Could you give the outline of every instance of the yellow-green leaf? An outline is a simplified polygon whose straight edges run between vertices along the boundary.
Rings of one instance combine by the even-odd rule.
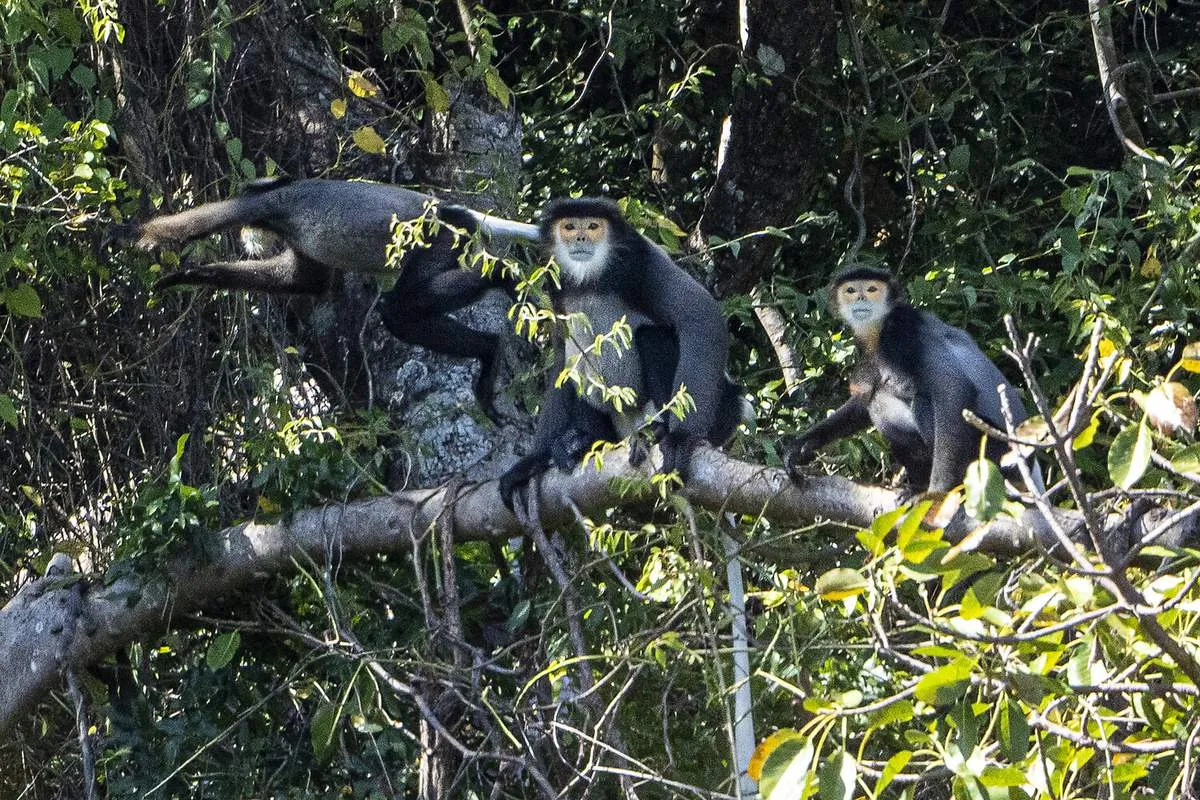
[[[450,98],[448,93],[444,87],[431,75],[427,73],[422,73],[422,78],[424,83],[426,103],[432,111],[442,113],[448,112],[450,108]]]
[[[855,596],[862,593],[867,585],[866,579],[856,570],[848,568],[835,568],[824,573],[818,579],[814,589],[823,600],[836,601]]]
[[[353,71],[348,78],[348,87],[355,96],[360,97],[375,97],[379,92],[378,87],[362,73],[358,71]]]
[[[960,656],[948,664],[922,676],[915,688],[915,696],[920,700],[931,705],[942,706],[955,702],[963,696],[969,686],[970,675],[975,666],[975,660]]]
[[[354,132],[352,138],[354,143],[357,147],[365,152],[376,154],[383,154],[386,150],[386,144],[372,126],[362,126]]]
[[[1099,428],[1100,422],[1100,414],[1097,412],[1092,416],[1088,426],[1076,436],[1072,443],[1072,448],[1076,451],[1084,449],[1092,444],[1095,435]]]
[[[1127,427],[1116,435],[1108,453],[1108,468],[1110,476],[1116,486],[1122,489],[1132,488],[1142,477],[1150,462],[1152,453],[1152,439],[1144,417],[1138,425]]]
[[[345,116],[347,109],[347,102],[343,99],[339,98],[332,101],[330,105],[331,114],[337,119],[341,119]]]
[[[30,284],[19,284],[13,288],[0,293],[0,301],[7,307],[10,314],[23,317],[37,318],[42,316],[42,304],[36,290]]]

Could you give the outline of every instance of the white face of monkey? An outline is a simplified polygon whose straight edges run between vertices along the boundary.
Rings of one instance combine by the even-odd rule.
[[[563,217],[554,223],[554,256],[563,271],[577,283],[585,283],[601,271],[607,263],[611,250],[609,221],[601,217]]]
[[[886,281],[876,279],[857,279],[843,282],[836,287],[836,301],[839,314],[852,329],[856,337],[868,337],[876,333],[893,304]]]

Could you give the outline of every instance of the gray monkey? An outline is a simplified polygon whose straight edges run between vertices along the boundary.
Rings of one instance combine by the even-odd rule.
[[[266,179],[249,184],[242,195],[136,223],[118,225],[106,235],[106,244],[130,244],[143,250],[181,243],[234,226],[269,230],[282,240],[285,249],[274,256],[187,266],[159,279],[156,289],[193,284],[291,294],[319,294],[326,289],[333,271],[385,272],[393,219],[410,220],[421,217],[434,197],[395,185],[359,181]],[[497,334],[478,331],[452,319],[447,314],[478,300],[492,286],[512,291],[512,280],[460,268],[458,260],[467,240],[444,226],[426,247],[406,253],[393,288],[380,297],[380,312],[386,328],[400,340],[452,356],[478,359],[482,367],[474,392],[482,410],[495,419],[494,398],[502,342]],[[491,237],[539,241],[538,226],[503,219],[460,206],[437,204],[436,217],[452,226]]]

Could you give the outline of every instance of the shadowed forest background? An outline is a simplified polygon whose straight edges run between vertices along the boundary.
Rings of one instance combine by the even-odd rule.
[[[1200,562],[1162,531],[1200,515],[1200,445],[1194,445],[1200,342],[1200,2],[747,2],[490,2],[14,0],[0,7],[0,590],[0,798],[741,797],[734,760],[728,556],[741,555],[747,600],[757,756],[751,770],[768,798],[1195,798],[1200,791],[1195,754],[1200,731]],[[1053,506],[1083,519],[1077,550],[952,548],[919,506],[860,521],[723,511],[720,474],[701,478],[707,494],[686,496],[634,475],[536,538],[510,537],[507,511],[484,507],[474,528],[439,513],[386,546],[321,537],[320,512],[431,486],[446,504],[504,471],[527,447],[548,364],[546,331],[516,333],[500,292],[462,313],[472,324],[512,333],[501,426],[486,420],[472,401],[473,364],[410,347],[387,335],[374,308],[388,277],[342,276],[318,299],[151,287],[166,271],[237,252],[235,235],[150,254],[100,247],[110,226],[232,195],[258,177],[363,178],[401,184],[527,222],[553,197],[603,194],[717,295],[731,323],[730,366],[758,417],[728,448],[735,463],[780,468],[783,443],[845,400],[854,344],[826,309],[825,284],[852,259],[894,269],[915,304],[970,332],[1044,419],[1027,434],[1041,446]],[[231,527],[249,520],[316,532],[316,546],[241,565],[242,576],[205,584]],[[897,471],[874,433],[829,446],[809,472],[887,486]],[[166,612],[91,652],[78,644],[151,594]],[[966,504],[978,520],[1016,516],[986,488],[967,486]],[[546,256],[514,247],[505,260],[528,275]],[[53,684],[17,697],[20,676],[42,671]],[[892,496],[818,478],[853,499]],[[50,661],[25,658],[33,641],[49,641]]]

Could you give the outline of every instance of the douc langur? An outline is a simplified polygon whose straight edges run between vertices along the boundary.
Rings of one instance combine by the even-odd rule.
[[[556,387],[553,378],[542,400],[531,451],[500,478],[500,492],[507,507],[513,508],[513,492],[522,491],[532,479],[556,464],[561,470],[573,470],[596,440],[618,442],[634,433],[647,418],[647,409],[660,411],[684,386],[696,406],[682,418],[659,412],[650,428],[657,435],[663,457],[663,473],[677,470],[685,480],[692,450],[703,439],[718,447],[726,442],[749,412],[737,386],[727,378],[728,334],[726,321],[715,298],[659,248],[634,231],[611,200],[586,198],[555,200],[541,218],[542,237],[559,266],[559,286],[550,290],[551,306],[568,321],[556,349],[553,377],[569,365],[578,382],[568,380]],[[622,317],[633,331],[631,346],[619,352],[610,344],[593,347],[598,335],[608,334]],[[605,399],[598,387],[632,388],[637,400],[619,410]]]
[[[905,468],[910,491],[943,493],[962,483],[969,464],[978,457],[981,433],[964,420],[963,411],[968,409],[999,430],[1006,429],[999,392],[1004,393],[1015,424],[1028,416],[1016,390],[966,332],[908,304],[900,286],[888,270],[855,265],[836,274],[830,286],[830,306],[852,330],[861,360],[850,380],[850,398],[845,404],[792,442],[785,453],[785,464],[795,480],[803,479],[797,468],[811,460],[820,447],[873,425],[886,440],[894,458]],[[989,459],[999,462],[1009,449],[1008,444],[989,437],[984,451]],[[1036,482],[1041,483],[1036,463],[1031,466]]]
[[[398,186],[360,181],[267,179],[250,184],[240,196],[142,222],[117,226],[105,240],[149,250],[170,243],[178,244],[234,226],[265,229],[282,239],[284,251],[271,257],[187,266],[161,278],[155,288],[188,284],[300,294],[321,294],[335,270],[377,273],[387,270],[393,220],[415,220],[425,213],[432,197]],[[482,368],[475,389],[482,410],[494,417],[494,385],[499,368],[501,339],[497,334],[477,331],[448,317],[448,313],[476,301],[491,287],[504,285],[503,279],[459,267],[459,256],[467,241],[445,225],[425,248],[413,248],[403,258],[394,287],[380,296],[380,312],[386,328],[400,340],[452,356],[479,359]],[[501,219],[459,206],[436,205],[438,219],[471,233],[480,231],[489,236],[537,241],[540,237],[538,226]]]

